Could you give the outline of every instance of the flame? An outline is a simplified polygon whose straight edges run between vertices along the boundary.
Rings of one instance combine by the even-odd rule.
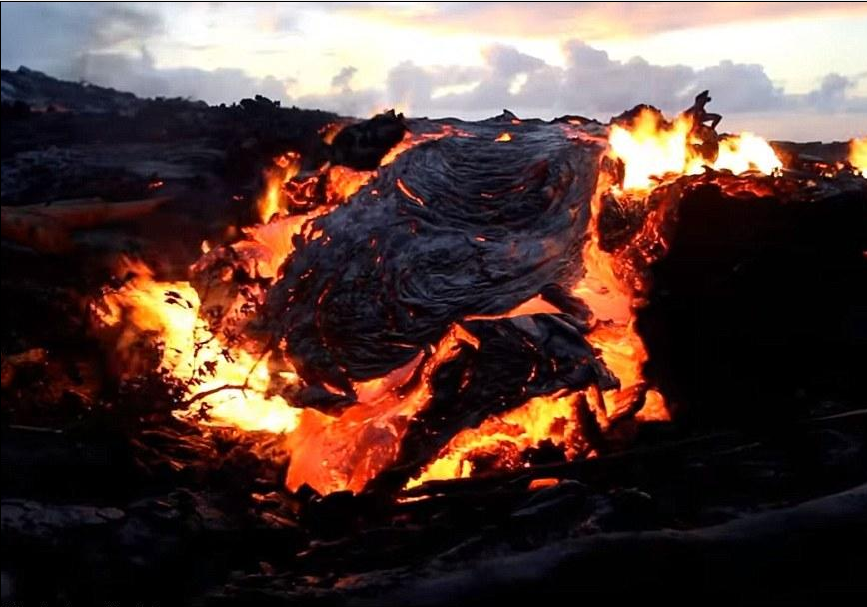
[[[189,408],[177,413],[182,418],[197,418],[206,408],[208,417],[200,420],[206,424],[235,427],[248,431],[289,432],[297,426],[300,410],[292,407],[281,396],[268,394],[271,381],[268,355],[260,356],[253,350],[231,345],[219,336],[211,333],[199,315],[201,304],[196,290],[186,281],[157,281],[153,271],[142,262],[123,259],[119,271],[132,277],[117,289],[108,291],[91,306],[94,320],[102,331],[114,329],[120,332],[115,341],[116,353],[122,366],[121,376],[127,376],[146,370],[142,366],[144,361],[137,360],[140,339],[147,337],[161,344],[159,369],[184,382]],[[290,379],[294,376],[294,371],[287,367],[281,372]]]
[[[284,185],[299,173],[301,166],[301,156],[294,152],[288,152],[273,159],[273,166],[266,171],[264,176],[266,183],[265,191],[257,202],[257,211],[261,222],[266,223],[276,214],[281,211],[281,193]]]
[[[623,160],[625,166],[623,182],[624,189],[647,189],[655,185],[654,177],[660,177],[670,174],[679,174],[685,172],[688,166],[687,150],[688,144],[688,136],[692,127],[691,121],[685,117],[678,118],[672,125],[666,125],[658,114],[645,108],[628,128],[616,124],[611,127],[609,138],[610,149],[614,157]]]
[[[508,142],[512,140],[512,136],[507,132],[503,132],[503,133],[496,137],[494,141],[499,142]]]
[[[855,138],[850,142],[849,157],[849,163],[863,175],[867,175],[867,136]]]
[[[331,204],[341,204],[347,200],[365,185],[372,180],[376,173],[375,171],[362,171],[339,165],[328,167],[327,174],[326,199]]]
[[[692,117],[682,114],[669,124],[660,114],[650,109],[643,109],[629,126],[611,125],[609,140],[611,156],[624,162],[623,190],[647,191],[667,177],[702,173],[705,166],[718,170],[729,170],[737,175],[753,169],[768,174],[782,167],[782,163],[765,140],[749,132],[720,139],[718,157],[714,160],[705,157],[694,134]]]
[[[602,419],[596,420],[604,427],[613,419],[629,410],[643,396],[644,403],[635,418],[643,422],[667,420],[670,416],[664,398],[659,392],[647,387],[641,370],[649,355],[635,328],[635,308],[642,285],[641,280],[614,256],[600,249],[598,224],[603,194],[612,188],[612,179],[602,171],[591,204],[590,238],[581,253],[586,273],[572,288],[572,293],[586,303],[593,314],[593,327],[587,337],[608,368],[620,380],[620,388],[601,394]],[[585,393],[572,393],[532,398],[522,406],[505,414],[488,418],[478,428],[461,431],[441,450],[436,459],[407,484],[409,488],[434,480],[469,477],[474,473],[473,459],[486,454],[519,453],[547,439],[562,447],[566,458],[571,460],[590,449],[590,445],[582,444],[576,406],[579,398],[599,399],[595,391],[589,390]],[[559,311],[538,296],[497,317],[509,317],[529,313]],[[503,467],[516,467],[524,464],[519,460],[500,462]],[[649,217],[650,225],[660,220],[655,217]],[[493,318],[488,315],[469,318]]]
[[[321,180],[325,183],[325,202],[330,208],[345,201],[373,178],[375,171],[360,171],[345,166],[325,164],[319,169],[303,178],[300,178],[301,156],[294,152],[288,152],[275,158],[272,165],[264,171],[265,188],[257,203],[258,217],[262,223],[267,223],[276,217],[287,215],[290,209],[303,208],[320,202],[317,187]]]
[[[323,142],[331,146],[336,135],[349,123],[343,122],[332,122],[320,128],[318,132]]]
[[[547,477],[533,479],[528,486],[528,490],[533,491],[554,486],[560,483],[560,479]]]
[[[416,203],[421,206],[425,206],[425,201],[416,194],[404,183],[402,179],[398,178],[396,181],[396,184],[399,190],[408,198]]]
[[[520,407],[503,414],[489,417],[478,428],[466,429],[454,436],[434,461],[423,470],[420,475],[410,480],[406,488],[411,488],[429,481],[470,477],[474,471],[473,458],[486,454],[509,452],[517,454],[546,440],[563,447],[568,458],[578,454],[574,438],[579,428],[576,412],[576,401],[580,396],[577,392],[532,398]],[[522,463],[518,460],[512,462],[504,461],[499,464],[504,467],[517,467]]]
[[[111,334],[123,373],[131,375],[146,370],[148,361],[139,359],[140,343],[159,344],[157,367],[184,385],[185,406],[175,415],[199,424],[283,434],[282,445],[291,456],[285,484],[293,492],[306,483],[322,494],[340,490],[361,491],[369,481],[394,461],[411,420],[428,405],[432,392],[429,378],[438,365],[454,356],[463,343],[479,345],[459,324],[452,325],[441,341],[386,376],[354,384],[357,402],[334,414],[294,406],[285,395],[301,383],[290,363],[264,351],[260,343],[223,333],[209,323],[198,293],[188,281],[159,281],[152,270],[140,262],[125,260],[118,274],[130,276],[119,288],[106,290],[93,306],[93,316],[102,333]],[[635,418],[641,421],[668,419],[669,413],[662,395],[648,387],[641,373],[648,354],[635,328],[635,308],[644,289],[643,276],[621,258],[600,248],[598,222],[604,193],[619,192],[609,174],[602,170],[591,203],[590,235],[582,254],[584,274],[570,289],[589,306],[593,317],[588,340],[620,383],[620,388],[600,394],[596,389],[533,397],[516,409],[487,418],[477,427],[460,431],[408,486],[434,480],[473,475],[482,459],[502,469],[527,465],[522,454],[546,440],[559,447],[568,459],[594,453],[582,433],[579,408],[590,402],[601,427],[643,402]],[[317,238],[312,220],[342,204],[378,174],[328,164],[302,175],[300,155],[289,152],[277,157],[265,173],[265,188],[256,205],[261,224],[244,228],[238,241],[219,246],[203,242],[203,256],[194,268],[201,269],[230,248],[235,265],[266,286],[276,280],[283,262],[293,253],[297,238]],[[682,116],[669,124],[654,112],[642,112],[629,127],[612,125],[608,142],[612,156],[624,162],[623,188],[640,192],[668,176],[701,171],[705,161],[693,147],[690,119]],[[739,172],[749,170],[771,171],[780,165],[768,144],[751,134],[722,140],[714,167]],[[416,134],[410,132],[380,161],[383,167],[413,146],[446,136],[468,136],[459,130],[445,125],[439,132]],[[558,310],[538,295],[499,317]],[[240,298],[229,306],[229,315],[243,324],[247,300]],[[409,199],[424,206],[424,201],[399,178],[395,185]],[[661,219],[651,214],[646,236],[657,243],[656,225]],[[231,269],[219,280],[234,281]],[[512,140],[505,131],[496,141]]]
[[[728,170],[736,174],[741,174],[751,170],[755,170],[765,174],[770,174],[782,168],[782,163],[770,145],[763,139],[749,132],[745,132],[735,137],[724,138],[720,142],[718,159],[713,163],[713,168],[717,170]]]

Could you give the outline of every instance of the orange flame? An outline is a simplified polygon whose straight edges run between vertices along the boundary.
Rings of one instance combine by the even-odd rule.
[[[360,491],[368,481],[394,461],[410,420],[430,402],[430,377],[437,365],[453,356],[462,342],[476,343],[457,323],[429,353],[420,352],[411,362],[385,376],[354,385],[358,400],[336,415],[293,406],[283,395],[300,381],[290,363],[262,353],[260,343],[231,340],[209,326],[198,294],[188,281],[160,281],[144,264],[126,261],[121,273],[133,275],[119,288],[106,291],[93,308],[95,321],[104,332],[113,332],[120,365],[130,373],[141,372],[145,363],[134,359],[141,339],[160,344],[158,367],[186,385],[187,407],[176,416],[199,423],[286,434],[283,443],[291,458],[285,485],[292,491],[306,483],[321,493],[343,490]],[[641,371],[648,354],[635,328],[634,308],[643,288],[642,278],[614,255],[599,247],[598,221],[603,193],[612,188],[612,179],[602,171],[591,204],[590,238],[583,249],[584,275],[570,289],[590,307],[594,320],[588,339],[620,383],[620,388],[603,394],[566,392],[532,398],[516,409],[487,419],[478,427],[459,432],[410,484],[471,475],[480,455],[495,456],[501,469],[524,465],[520,454],[546,440],[560,446],[568,459],[593,453],[583,437],[577,406],[585,400],[594,402],[601,425],[644,400],[636,419],[646,421],[669,418],[663,396],[647,387]],[[249,276],[274,282],[285,259],[293,253],[296,237],[317,238],[310,221],[344,202],[374,177],[377,171],[356,171],[346,167],[326,165],[306,177],[300,177],[301,157],[292,151],[277,158],[266,174],[266,189],[257,203],[261,224],[243,229],[243,239],[228,245]],[[625,163],[624,189],[650,188],[655,178],[701,171],[701,160],[690,143],[691,124],[684,116],[669,125],[652,113],[642,113],[630,128],[612,126],[609,139],[611,154]],[[747,134],[722,141],[714,166],[738,172],[755,168],[767,172],[780,165],[769,145]],[[415,135],[410,132],[381,161],[383,167],[417,144],[447,136],[465,136],[460,130],[446,126],[439,132]],[[536,296],[501,317],[558,310]],[[424,201],[399,178],[395,185],[410,199],[423,206]],[[201,264],[221,250],[208,244]],[[241,318],[242,301],[231,310]],[[510,141],[511,135],[503,132],[496,141]]]
[[[703,156],[693,133],[693,121],[689,115],[680,115],[671,123],[667,123],[658,113],[644,108],[629,126],[611,125],[609,143],[612,156],[623,161],[624,165],[623,189],[628,190],[648,190],[667,177],[701,173],[706,165],[716,170],[728,170],[738,175],[752,169],[768,174],[782,167],[782,163],[765,140],[750,133],[720,139],[718,157],[713,162]]]
[[[454,436],[434,461],[423,470],[420,475],[409,482],[406,488],[411,488],[432,480],[470,477],[474,470],[473,457],[484,454],[511,453],[516,455],[546,439],[565,448],[566,457],[573,457],[577,452],[575,438],[579,428],[576,412],[576,401],[581,396],[575,392],[557,395],[534,397],[520,407],[503,414],[489,417],[477,428],[466,429]],[[516,456],[515,461],[503,461],[499,464],[505,468],[512,468],[521,464]]]
[[[863,175],[867,175],[867,136],[855,138],[850,142],[849,157],[849,163]]]
[[[162,344],[159,368],[186,383],[190,407],[177,413],[179,417],[196,418],[205,402],[199,398],[207,394],[208,419],[202,423],[235,427],[250,431],[262,430],[276,433],[290,431],[296,427],[300,410],[292,407],[281,396],[268,394],[271,378],[267,356],[258,356],[255,351],[231,345],[209,331],[199,314],[201,304],[196,290],[186,281],[167,282],[155,280],[152,270],[141,262],[123,259],[119,274],[133,274],[120,288],[104,293],[102,298],[91,307],[97,327],[105,332],[112,329],[120,332],[114,341],[123,376],[145,371],[144,362],[136,359],[140,350],[138,343],[144,336]],[[294,370],[288,367],[280,371],[287,380],[295,379]]]
[[[301,156],[294,152],[288,152],[274,159],[273,167],[265,171],[266,188],[264,193],[257,202],[257,207],[259,218],[263,223],[267,223],[273,216],[281,211],[281,193],[284,185],[297,175],[301,167]]]

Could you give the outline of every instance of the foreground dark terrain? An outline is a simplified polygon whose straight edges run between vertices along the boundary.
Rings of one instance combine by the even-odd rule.
[[[435,481],[412,489],[319,495],[307,486],[292,494],[283,487],[287,464],[248,446],[256,437],[202,429],[171,416],[177,396],[154,376],[119,382],[100,342],[88,331],[87,300],[112,280],[112,263],[120,253],[142,256],[168,279],[184,279],[204,240],[219,241],[228,231],[250,224],[265,165],[289,149],[300,153],[308,170],[333,157],[319,134],[340,117],[328,113],[281,107],[262,97],[219,108],[180,99],[143,100],[115,91],[60,82],[33,71],[3,72],[2,191],[3,212],[2,451],[2,597],[5,604],[83,604],[151,602],[155,604],[415,604],[448,605],[587,594],[694,598],[711,594],[749,603],[797,603],[814,596],[867,590],[867,410],[865,406],[867,191],[863,177],[816,179],[791,199],[726,196],[709,176],[684,181],[678,221],[667,255],[652,265],[652,286],[637,323],[650,355],[646,374],[677,406],[673,422],[625,426],[619,436],[599,438],[597,457],[567,462],[552,449],[538,448],[523,467],[468,479]],[[789,166],[833,165],[846,157],[846,144],[772,144]],[[108,203],[83,218],[15,222],[9,209],[27,207],[26,219],[52,201],[97,198]],[[119,215],[113,203],[143,201],[131,215]],[[481,130],[512,120],[506,113]]]

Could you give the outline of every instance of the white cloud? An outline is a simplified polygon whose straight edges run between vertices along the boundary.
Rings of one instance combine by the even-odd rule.
[[[565,113],[582,114],[605,119],[639,103],[649,103],[671,113],[688,107],[699,90],[709,89],[714,97],[713,110],[725,114],[775,113],[796,112],[802,116],[811,112],[864,114],[861,120],[867,122],[867,97],[854,95],[855,79],[829,73],[815,90],[804,95],[788,94],[771,80],[760,65],[723,61],[715,65],[699,69],[683,65],[654,65],[639,57],[624,61],[612,60],[607,53],[578,40],[571,40],[564,45],[565,66],[559,67],[505,45],[493,45],[483,54],[484,64],[480,67],[443,66],[427,67],[404,61],[390,69],[383,88],[356,91],[347,86],[336,95],[320,95],[313,99],[327,110],[346,106],[346,101],[361,96],[368,102],[375,100],[382,106],[396,106],[417,115],[455,114],[477,118],[496,114],[505,106],[520,115],[548,118]],[[519,75],[521,87],[513,86]]]
[[[146,96],[179,96],[203,99],[211,103],[232,102],[258,94],[300,106],[331,110],[342,114],[363,116],[391,106],[415,115],[456,116],[472,119],[498,114],[505,107],[522,116],[549,118],[566,113],[592,116],[604,120],[638,103],[651,103],[670,113],[687,107],[698,90],[709,89],[713,97],[712,110],[752,125],[754,117],[764,116],[775,131],[762,133],[779,137],[813,132],[812,139],[840,129],[828,129],[830,115],[855,133],[867,132],[867,102],[862,81],[867,75],[823,74],[812,91],[791,95],[768,75],[762,65],[724,60],[705,67],[655,64],[641,57],[619,60],[581,40],[568,40],[562,46],[562,61],[556,64],[503,43],[487,45],[476,65],[429,65],[397,59],[380,71],[379,82],[370,82],[370,66],[354,62],[323,76],[324,90],[313,95],[290,76],[295,66],[288,60],[284,73],[257,77],[240,68],[165,67],[156,63],[147,49],[156,48],[166,33],[166,22],[155,9],[138,5],[2,4],[2,64],[9,69],[23,64],[66,79],[81,79]],[[500,5],[489,7],[437,7],[434,13],[482,17],[488,10],[498,14],[512,9]],[[300,22],[293,13],[290,19],[279,22],[276,27],[296,31]],[[674,27],[665,15],[653,13],[667,27]],[[814,131],[809,130],[811,115],[824,117],[814,120]],[[333,9],[353,12],[357,7],[346,6]],[[727,118],[721,128],[736,128]]]

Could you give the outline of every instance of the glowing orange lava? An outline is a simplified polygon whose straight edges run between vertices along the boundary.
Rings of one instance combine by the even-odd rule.
[[[147,371],[153,354],[158,368],[185,386],[185,405],[175,415],[199,424],[282,434],[281,442],[291,457],[285,484],[293,492],[306,483],[322,494],[340,490],[361,491],[371,479],[394,462],[410,421],[428,404],[432,391],[429,378],[438,365],[454,356],[462,344],[479,345],[457,322],[438,343],[419,352],[409,363],[380,378],[353,384],[357,400],[335,414],[295,406],[287,399],[301,383],[290,362],[268,353],[262,343],[214,328],[195,288],[187,281],[161,281],[142,263],[125,260],[116,275],[127,278],[118,288],[108,289],[92,304],[92,315],[101,336],[113,345],[121,375],[130,376]],[[604,196],[628,193],[639,201],[659,180],[701,172],[706,165],[718,170],[774,172],[781,164],[766,141],[747,133],[715,142],[714,158],[707,158],[686,115],[668,123],[659,114],[646,109],[628,125],[611,125],[607,142],[603,139],[604,127],[592,135],[578,135],[582,145],[608,145],[610,157],[623,162],[622,185],[606,167],[612,163],[603,157],[591,202],[589,233],[580,260],[583,273],[568,289],[593,312],[587,339],[621,385],[610,391],[563,392],[531,398],[521,406],[490,418],[457,434],[408,485],[472,475],[483,457],[489,469],[506,469],[525,465],[521,454],[545,441],[559,447],[567,459],[594,454],[582,428],[581,406],[590,407],[600,429],[630,411],[638,421],[666,420],[670,415],[663,396],[648,385],[641,372],[649,354],[635,328],[635,311],[646,291],[646,278],[621,255],[605,251],[600,245],[599,220]],[[265,174],[265,186],[256,206],[260,223],[242,229],[240,239],[223,245],[203,243],[203,256],[193,268],[201,270],[228,253],[233,262],[216,280],[231,286],[239,269],[255,283],[246,295],[232,300],[224,311],[240,328],[248,319],[250,301],[259,301],[300,238],[309,241],[322,236],[312,221],[343,203],[377,176],[377,171],[358,171],[328,164],[302,173],[301,156],[291,151],[276,158]],[[437,132],[407,135],[381,160],[381,167],[395,161],[401,153],[428,140],[467,134],[447,125]],[[556,307],[538,296],[497,317],[560,312]],[[641,235],[658,245],[660,217],[651,211]],[[864,139],[853,142],[851,163],[863,169]],[[419,206],[426,202],[399,177],[395,186]],[[510,142],[513,136],[504,131],[495,141]],[[338,130],[333,124],[322,132],[332,138]]]

